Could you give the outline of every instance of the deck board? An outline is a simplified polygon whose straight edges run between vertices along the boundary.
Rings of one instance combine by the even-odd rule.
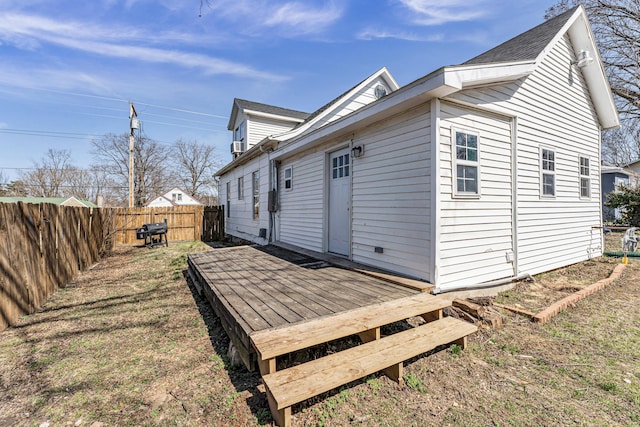
[[[244,340],[250,333],[284,326],[315,318],[334,314],[373,304],[413,295],[420,291],[353,271],[332,266],[316,269],[306,268],[253,247],[243,246],[231,248],[215,249],[210,251],[189,255],[190,264],[206,282],[200,285],[208,287],[223,308],[227,319],[235,319],[234,331],[240,329],[245,337],[238,337]]]

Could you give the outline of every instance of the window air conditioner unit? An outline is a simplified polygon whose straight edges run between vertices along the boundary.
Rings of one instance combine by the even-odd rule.
[[[244,142],[242,141],[233,141],[230,146],[232,155],[233,154],[240,154],[244,152]]]

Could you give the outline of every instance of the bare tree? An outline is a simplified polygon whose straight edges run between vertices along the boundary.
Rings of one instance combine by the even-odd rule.
[[[545,18],[549,19],[581,3],[585,5],[599,49],[603,64],[611,86],[621,118],[621,129],[603,132],[603,159],[611,164],[623,165],[640,158],[640,144],[638,128],[638,121],[640,117],[640,2],[636,0],[560,0],[546,11]]]
[[[610,81],[612,90],[617,99],[618,108],[623,115],[636,118],[640,117],[640,3],[636,0],[560,0],[547,10],[544,18],[548,19],[582,3],[585,7],[595,35],[606,72]]]
[[[4,171],[0,170],[0,196],[5,196],[7,193],[7,183],[8,181]]]
[[[181,139],[176,141],[173,147],[175,162],[176,174],[182,184],[182,188],[192,196],[203,198],[208,198],[215,195],[216,191],[216,187],[214,179],[214,174],[216,170],[222,163],[215,155],[213,146],[200,143],[196,141],[185,141]]]
[[[70,152],[67,150],[59,150],[49,149],[40,162],[34,162],[34,169],[21,175],[25,185],[28,189],[30,195],[38,197],[61,197],[64,184],[67,177],[68,170],[71,166],[70,163]]]
[[[170,183],[171,169],[168,164],[169,156],[169,150],[157,142],[143,135],[136,139],[134,151],[134,206],[143,206],[151,197],[162,192]],[[105,170],[113,179],[113,186],[118,188],[120,197],[123,201],[127,199],[129,172],[129,135],[125,133],[120,135],[110,134],[106,135],[100,139],[92,141],[94,157],[96,161],[96,168]]]
[[[6,184],[6,190],[5,195],[7,196],[24,197],[28,195],[27,188],[22,180],[13,180]]]
[[[71,165],[66,171],[64,186],[61,190],[61,195],[65,197],[69,197],[73,196],[85,200],[96,201],[97,195],[97,188],[91,170],[79,168]]]

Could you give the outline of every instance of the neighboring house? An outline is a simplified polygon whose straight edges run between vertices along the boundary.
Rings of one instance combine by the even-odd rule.
[[[611,208],[606,205],[607,197],[611,192],[615,191],[618,186],[622,185],[629,186],[631,173],[623,167],[621,167],[602,165],[601,168],[602,205],[603,217],[603,221],[607,222],[611,222],[622,218],[621,211],[618,209]]]
[[[19,202],[28,203],[38,204],[43,203],[49,203],[64,206],[88,207],[92,208],[97,207],[95,204],[87,200],[79,199],[73,196],[69,197],[55,197],[51,198],[43,197],[0,197],[0,203],[15,203]]]
[[[617,111],[584,8],[580,5],[462,64],[439,69],[401,88],[384,68],[307,117],[291,117],[290,129],[260,128],[259,137],[253,139],[249,125],[244,136],[247,150],[219,171],[221,201],[227,205],[226,233],[259,243],[284,243],[315,251],[338,254],[352,260],[429,281],[436,286],[436,292],[485,286],[527,274],[535,274],[602,255],[600,180],[600,130],[619,126]],[[230,130],[248,121],[241,102],[234,101]]]
[[[640,159],[630,163],[624,166],[624,171],[629,174],[629,185],[636,186],[640,185]]]
[[[169,191],[151,200],[144,205],[147,207],[168,207],[172,206],[193,205],[203,205],[198,199],[194,197],[189,195],[182,190],[176,187]]]

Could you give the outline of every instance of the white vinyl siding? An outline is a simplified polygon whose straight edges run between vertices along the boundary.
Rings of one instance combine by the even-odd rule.
[[[441,288],[472,285],[513,275],[513,265],[507,260],[507,254],[512,251],[513,241],[512,237],[511,134],[511,124],[509,119],[487,114],[443,101],[441,105],[440,136],[440,228],[440,249],[439,276],[436,285]],[[482,197],[470,199],[455,198],[455,174],[456,133],[460,129],[472,129],[482,145],[482,155],[478,160],[479,183],[482,187]]]
[[[365,153],[362,157],[352,159],[352,254],[354,261],[406,274],[426,280],[430,279],[432,258],[430,253],[431,163],[430,136],[430,106],[426,104],[356,133],[353,145],[365,145]],[[383,253],[375,253],[375,247],[383,247]]]
[[[325,179],[324,169],[325,163],[324,152],[318,151],[290,160],[283,161],[280,180],[284,183],[284,170],[291,167],[295,172],[295,185],[288,191],[280,191],[279,196],[280,209],[278,213],[279,227],[278,240],[284,243],[292,244],[303,248],[322,252],[324,248],[323,224],[324,194],[323,190]]]
[[[261,156],[245,164],[240,166],[221,177],[222,182],[226,181],[230,184],[228,189],[223,187],[226,194],[220,195],[224,200],[228,200],[231,215],[225,220],[225,230],[227,234],[264,245],[266,240],[258,237],[260,228],[269,228],[269,217],[267,210],[268,178],[269,174],[268,169],[269,162],[267,156]],[[259,218],[254,220],[254,200],[252,192],[252,172],[260,171],[260,178],[259,182],[260,188],[259,201]],[[243,177],[241,181],[244,186],[244,196],[242,200],[237,200],[239,177]]]
[[[383,78],[378,78],[345,100],[340,104],[335,106],[335,110],[323,117],[316,123],[314,123],[313,128],[318,128],[347,115],[377,100],[375,96],[375,86],[382,85],[390,94],[391,90]]]
[[[248,119],[247,132],[247,139],[248,145],[244,148],[248,149],[261,141],[267,136],[276,135],[289,131],[298,123],[296,122],[286,122],[259,117],[251,117]]]
[[[569,67],[573,53],[569,38],[565,36],[552,48],[536,70],[528,77],[517,82],[480,89],[468,90],[454,96],[460,100],[509,112],[517,116],[517,165],[518,265],[520,271],[534,274],[578,262],[601,255],[602,247],[601,232],[593,227],[600,224],[600,207],[598,198],[580,199],[578,172],[576,166],[576,154],[595,159],[590,163],[592,176],[599,176],[600,145],[599,140],[600,130],[582,74],[578,67]],[[540,175],[540,146],[555,150],[555,198],[541,198]],[[593,179],[591,183],[591,194],[600,194],[600,179]]]

